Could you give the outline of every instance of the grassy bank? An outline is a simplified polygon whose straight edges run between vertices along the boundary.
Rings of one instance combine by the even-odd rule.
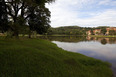
[[[109,69],[109,64],[89,57],[87,57],[78,53],[68,52],[59,48],[54,44],[48,41],[43,40],[39,39],[28,39],[12,40],[0,39],[0,77],[110,77],[112,76],[112,72],[110,68]]]

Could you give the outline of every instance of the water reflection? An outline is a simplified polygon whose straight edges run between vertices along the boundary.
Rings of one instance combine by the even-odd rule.
[[[85,42],[73,43],[61,42],[57,41],[53,41],[54,44],[55,42],[58,46],[59,47],[63,48],[65,50],[76,52],[78,52],[88,56],[93,57],[104,60],[105,61],[114,59],[115,61],[116,59],[116,45],[114,44],[110,45],[112,44],[103,45],[100,43],[96,41],[95,43],[95,41]]]
[[[40,38],[52,41],[56,41],[65,42],[71,42],[72,43],[84,41],[97,41],[104,45],[107,44],[116,44],[116,38],[112,38],[104,37],[105,38],[97,37],[93,37],[79,36],[40,36],[42,37],[38,37]]]
[[[103,60],[103,61],[107,61],[111,63],[112,63],[112,68],[114,72],[115,75],[116,73],[116,38],[105,38],[89,37],[77,37],[79,36],[75,37],[71,37],[67,36],[69,37],[46,37],[45,39],[52,41],[52,42],[57,44],[57,46],[63,48],[64,50],[73,51],[71,52],[76,52],[92,57]],[[45,37],[40,37],[43,38]]]
[[[116,38],[110,38],[106,37],[108,38],[104,37],[105,38],[101,37],[102,38],[98,37],[86,37],[86,39],[90,41],[91,39],[91,41],[95,41],[102,42],[100,43],[104,45],[108,43],[109,44],[116,44]]]

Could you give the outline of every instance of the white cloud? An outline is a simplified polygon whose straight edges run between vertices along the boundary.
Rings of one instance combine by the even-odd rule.
[[[110,0],[103,0],[99,2],[99,5],[108,5],[110,2]]]
[[[111,26],[109,25],[114,26],[116,26],[116,10],[111,9],[113,8],[109,9],[104,10],[106,11],[90,12],[88,10],[88,13],[84,12],[84,14],[90,15],[90,18],[89,16],[85,18],[82,18],[78,16],[82,15],[83,12],[79,11],[84,8],[84,9],[88,8],[92,8],[94,6],[90,6],[92,5],[97,1],[93,0],[72,0],[74,1],[70,0],[56,0],[56,2],[50,5],[48,5],[46,6],[50,9],[51,13],[51,25],[52,27],[65,26],[73,25],[84,26],[104,26],[104,25],[108,26],[106,25]],[[103,4],[108,2],[110,0],[101,0],[103,1],[100,0],[99,4]],[[104,1],[106,1],[106,2],[102,2]],[[94,7],[93,9],[95,9]]]
[[[116,5],[116,1],[108,0],[103,0],[99,2],[99,5],[112,5],[112,6]]]
[[[92,17],[84,19],[77,19],[77,23],[78,22],[80,26],[111,26],[109,25],[114,26],[116,26],[116,11],[114,10],[109,10],[99,13]],[[82,24],[82,22],[83,22],[83,23]]]

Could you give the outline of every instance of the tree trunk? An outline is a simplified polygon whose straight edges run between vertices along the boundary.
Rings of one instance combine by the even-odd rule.
[[[19,37],[19,32],[18,31],[14,31],[14,32],[13,36],[18,39]]]
[[[29,36],[27,37],[31,38],[31,30],[29,30]]]

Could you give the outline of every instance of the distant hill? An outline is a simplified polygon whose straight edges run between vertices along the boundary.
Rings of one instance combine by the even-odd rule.
[[[48,34],[50,35],[54,35],[58,34],[63,35],[85,35],[86,32],[84,31],[86,31],[85,28],[77,26],[62,26],[64,27],[51,28],[48,30]]]

